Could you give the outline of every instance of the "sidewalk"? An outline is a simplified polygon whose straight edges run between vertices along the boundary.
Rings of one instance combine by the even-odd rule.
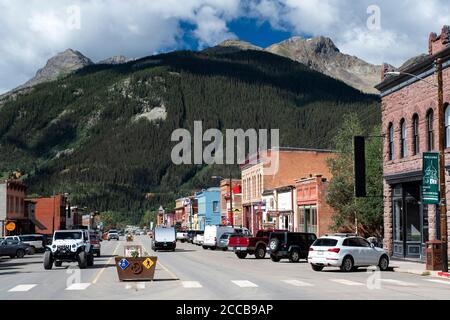
[[[390,262],[390,268],[393,268],[394,273],[395,272],[410,273],[419,275],[424,276],[430,276],[448,279],[450,279],[450,273],[447,273],[439,271],[432,271],[426,270],[426,265],[425,263],[410,261],[399,260],[391,259]]]

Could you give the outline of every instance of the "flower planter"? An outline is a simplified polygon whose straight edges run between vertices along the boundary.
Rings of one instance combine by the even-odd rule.
[[[122,257],[118,256],[120,257],[115,257],[116,267],[117,272],[120,281],[151,281],[154,279],[154,275],[156,266],[157,258],[156,256],[142,257]]]

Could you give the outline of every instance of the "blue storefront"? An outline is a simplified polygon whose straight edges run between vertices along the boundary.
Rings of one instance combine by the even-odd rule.
[[[195,198],[198,204],[198,211],[197,216],[199,228],[200,230],[204,230],[206,225],[219,225],[221,221],[220,202],[220,189],[215,187],[209,188],[196,193]]]

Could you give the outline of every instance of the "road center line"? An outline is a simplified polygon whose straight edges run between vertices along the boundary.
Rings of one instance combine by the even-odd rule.
[[[121,243],[119,241],[116,246],[115,250],[114,250],[112,255],[104,265],[103,268],[101,268],[92,282],[93,284],[97,283],[98,280],[104,271],[111,263],[113,259],[114,259],[118,249]]]

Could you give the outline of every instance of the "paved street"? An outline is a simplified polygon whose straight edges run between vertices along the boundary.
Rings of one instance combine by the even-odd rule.
[[[393,272],[378,273],[368,272],[364,269],[347,274],[334,269],[326,269],[322,272],[314,272],[307,263],[303,262],[295,264],[287,262],[274,263],[270,259],[258,260],[251,257],[241,261],[231,252],[205,250],[195,245],[179,243],[176,252],[157,252],[158,261],[154,282],[119,282],[114,263],[114,255],[123,254],[123,244],[130,244],[121,239],[121,241],[102,241],[102,258],[96,258],[94,267],[79,271],[77,264],[68,264],[45,271],[42,262],[42,253],[20,259],[0,258],[0,299],[173,299],[328,299],[450,299],[450,281],[429,277]],[[150,239],[146,236],[136,236],[134,243],[143,245],[146,251],[152,254],[150,247]]]

